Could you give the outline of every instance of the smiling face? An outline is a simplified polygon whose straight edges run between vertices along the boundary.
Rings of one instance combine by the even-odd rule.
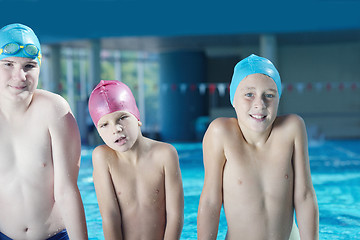
[[[132,148],[138,138],[140,131],[141,122],[137,120],[135,116],[128,112],[124,111],[117,111],[112,113],[107,114],[100,118],[97,125],[97,129],[99,133],[105,144],[116,151],[124,152]]]
[[[38,62],[29,58],[17,57],[9,57],[0,60],[0,85],[1,83],[0,92],[1,96],[12,101],[22,101],[27,99],[31,99],[34,92],[37,87],[40,70]]]
[[[238,85],[234,98],[234,106],[240,127],[244,127],[249,130],[261,133],[269,130],[276,117],[279,103],[279,97],[276,84],[270,77],[262,74],[251,74],[244,78]]]

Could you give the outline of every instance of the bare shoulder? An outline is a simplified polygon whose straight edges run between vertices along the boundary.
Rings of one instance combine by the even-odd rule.
[[[109,159],[112,159],[111,155],[112,156],[114,156],[113,150],[106,145],[99,145],[93,150],[92,155],[92,159],[93,165],[94,167],[107,166],[108,164]]]
[[[107,156],[107,155],[112,154],[110,153],[114,150],[112,150],[106,145],[100,145],[96,147],[95,148],[92,153],[92,156],[94,162],[94,159],[100,159]]]
[[[237,125],[237,120],[236,118],[232,118],[220,117],[221,118],[217,118],[212,121],[209,126],[210,127],[212,128],[225,130],[232,127],[232,126]]]
[[[92,153],[92,156],[95,157],[100,157],[104,155],[107,151],[107,146],[105,145],[100,145],[96,147],[95,147]]]
[[[71,112],[70,107],[68,103],[63,97],[59,95],[45,90],[40,89],[36,89],[34,96],[33,104],[37,105],[35,106],[36,108],[40,107],[41,108],[46,109],[48,114],[53,114],[57,116],[66,114],[69,112]]]
[[[209,126],[207,131],[211,132],[220,133],[226,133],[230,131],[230,132],[234,130],[235,129],[233,128],[238,129],[238,124],[237,119],[233,118],[229,118],[222,117],[218,118],[217,118],[211,122]]]
[[[209,145],[214,147],[216,146],[220,147],[222,145],[226,142],[238,136],[240,132],[240,130],[237,119],[235,118],[225,118],[221,117],[223,118],[217,118],[211,122],[208,128],[205,133],[203,140],[204,147]]]
[[[286,125],[284,126],[298,127],[304,125],[304,120],[299,115],[293,114],[290,114],[286,115],[280,116],[276,119],[277,123],[280,123]]]
[[[303,119],[298,115],[294,114],[290,114],[288,115],[278,116],[274,123],[274,128],[280,130],[280,131],[284,131],[288,134],[290,133],[297,134],[301,132],[305,131],[305,123]]]
[[[174,146],[168,143],[162,142],[160,141],[150,140],[150,147],[152,154],[152,155],[160,157],[166,159],[176,159],[177,161],[178,156],[177,151]]]
[[[179,161],[178,154],[176,148],[172,145],[168,143],[163,142],[147,138],[145,138],[147,143],[147,149],[146,158],[152,161],[153,164],[161,168],[167,169],[168,167],[173,168],[179,166]]]

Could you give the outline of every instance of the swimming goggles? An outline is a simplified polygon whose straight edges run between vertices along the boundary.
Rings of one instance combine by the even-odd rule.
[[[23,46],[15,42],[11,42],[4,45],[0,50],[0,56],[1,54],[8,55],[14,55],[22,49],[23,49],[24,54],[28,57],[34,58],[37,57],[40,59],[41,57],[40,51],[37,46],[36,46],[33,44],[27,44]]]

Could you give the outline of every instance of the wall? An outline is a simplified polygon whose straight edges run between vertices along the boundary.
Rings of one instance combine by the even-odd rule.
[[[330,44],[298,46],[281,46],[279,52],[279,57],[280,61],[279,68],[285,87],[293,86],[293,90],[286,89],[281,100],[280,113],[289,113],[294,112],[302,116],[306,122],[307,126],[314,126],[328,138],[360,137],[360,42],[348,42],[339,44]],[[305,89],[299,91],[303,87]]]

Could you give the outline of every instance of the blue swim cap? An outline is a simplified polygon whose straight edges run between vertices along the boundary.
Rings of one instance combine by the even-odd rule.
[[[30,57],[24,53],[23,49],[20,49],[19,51],[12,55],[0,54],[0,60],[11,56],[29,58],[36,59],[38,62],[40,66],[41,62],[41,49],[39,41],[37,37],[32,29],[22,24],[10,24],[0,29],[0,49],[4,46],[9,43],[17,43],[21,45],[22,46],[24,46],[28,44],[32,44],[36,46],[39,50],[39,54],[38,55],[34,57]],[[2,53],[2,49],[0,50]]]
[[[267,58],[260,57],[254,54],[253,54],[236,64],[230,86],[230,101],[233,106],[233,101],[236,90],[240,82],[247,76],[252,74],[259,73],[266,75],[273,79],[277,87],[279,98],[281,97],[282,89],[280,76],[277,70],[270,60],[266,59]]]

